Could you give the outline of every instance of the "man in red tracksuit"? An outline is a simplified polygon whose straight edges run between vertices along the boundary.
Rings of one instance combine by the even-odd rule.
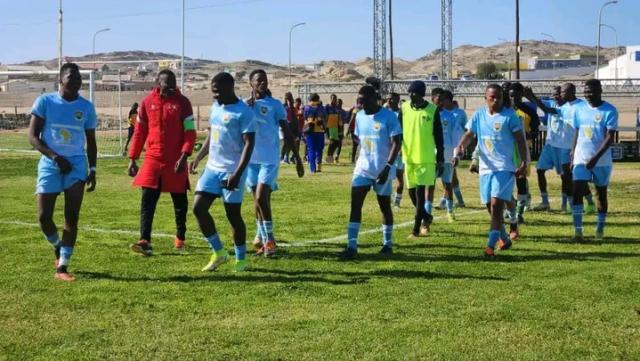
[[[169,70],[162,70],[158,75],[156,87],[142,101],[139,107],[137,123],[129,152],[130,161],[128,168],[129,175],[135,178],[133,184],[142,188],[142,197],[140,215],[140,240],[131,246],[132,251],[150,257],[153,253],[151,245],[151,230],[156,206],[161,192],[170,192],[174,206],[177,230],[175,241],[175,248],[180,250],[184,248],[188,204],[186,191],[190,188],[187,169],[187,157],[192,153],[196,137],[195,127],[191,102],[177,90],[175,74]],[[139,173],[136,162],[146,142],[145,156]]]

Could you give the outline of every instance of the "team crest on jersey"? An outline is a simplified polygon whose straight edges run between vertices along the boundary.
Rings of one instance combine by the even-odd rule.
[[[595,116],[595,120],[596,122],[600,122],[602,118],[602,115],[599,113],[598,112]]]
[[[593,129],[590,127],[584,127],[583,129],[583,133],[587,139],[591,139],[593,136]]]
[[[494,145],[492,139],[488,138],[485,138],[483,141],[486,148],[490,153],[492,153],[494,149]]]
[[[259,110],[261,115],[266,115],[268,113],[269,109],[269,108],[265,106],[261,106]]]
[[[84,116],[84,115],[82,111],[76,111],[74,114],[74,118],[78,121],[79,121],[83,120]]]
[[[224,114],[222,118],[222,122],[226,124],[231,120],[231,115],[229,114]]]
[[[500,122],[494,122],[493,126],[494,130],[494,131],[498,132],[500,131],[502,127],[502,123]]]
[[[378,122],[374,122],[373,127],[374,130],[376,131],[380,131],[381,127],[380,123]]]

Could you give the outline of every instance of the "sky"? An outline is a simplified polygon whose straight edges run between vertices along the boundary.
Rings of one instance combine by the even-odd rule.
[[[307,22],[293,31],[293,64],[310,64],[323,60],[357,60],[372,55],[373,0],[187,0],[185,54],[189,57],[226,61],[254,59],[280,64],[288,63],[288,37],[290,25],[300,22]],[[66,56],[91,54],[93,34],[106,27],[112,29],[96,36],[96,52],[140,50],[181,54],[181,0],[63,0],[64,19],[63,50]],[[0,0],[0,45],[0,62],[6,64],[57,57],[57,0]],[[552,39],[540,33],[550,34],[556,41],[596,46],[598,11],[605,0],[520,0],[521,16],[521,39]],[[486,46],[501,42],[499,38],[512,40],[515,35],[515,0],[453,0],[453,47],[465,44]],[[397,58],[413,60],[440,48],[440,0],[393,0],[394,53]],[[603,22],[617,28],[619,45],[640,45],[640,33],[637,29],[640,0],[620,0],[617,4],[607,6],[603,12]],[[614,46],[614,36],[610,29],[602,28],[601,46]]]

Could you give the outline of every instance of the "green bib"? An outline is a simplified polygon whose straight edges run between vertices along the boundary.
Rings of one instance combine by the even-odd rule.
[[[405,163],[419,164],[426,163],[436,163],[436,150],[434,132],[434,123],[437,107],[429,102],[426,108],[418,109],[413,108],[409,101],[402,104],[402,121],[403,133],[402,156]]]

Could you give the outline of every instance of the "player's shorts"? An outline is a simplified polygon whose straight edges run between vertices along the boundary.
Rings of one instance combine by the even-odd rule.
[[[399,170],[403,171],[405,166],[401,156],[399,155],[398,155],[395,160],[394,165],[397,171],[398,170]]]
[[[488,204],[492,198],[497,198],[505,201],[509,201],[512,199],[512,195],[515,182],[515,173],[506,171],[500,171],[498,172],[491,172],[480,175],[480,181],[479,183],[481,203],[484,204]]]
[[[451,183],[453,178],[453,174],[454,168],[452,164],[447,162],[445,162],[443,166],[443,171],[439,178],[441,178],[444,183]]]
[[[589,181],[593,182],[595,186],[599,187],[603,187],[608,186],[610,178],[612,171],[612,166],[596,166],[590,170],[583,164],[574,165],[572,172],[573,176],[573,180],[584,181]]]
[[[333,140],[335,141],[340,139],[339,134],[339,129],[337,128],[329,128],[327,129],[328,133],[328,136],[329,140]]]
[[[547,170],[554,169],[558,175],[563,175],[563,165],[570,163],[570,149],[564,149],[545,144],[537,162],[536,169],[541,170]]]
[[[247,179],[246,184],[248,188],[254,188],[260,183],[270,186],[272,191],[276,191],[278,188],[277,184],[277,180],[279,169],[279,164],[249,164],[247,168]]]
[[[417,186],[431,186],[435,185],[436,173],[436,167],[435,163],[425,163],[419,164],[405,163],[405,172],[407,180],[407,185],[409,189],[414,188]]]
[[[71,165],[71,171],[63,176],[56,162],[47,157],[42,156],[38,164],[38,171],[36,190],[36,194],[60,193],[69,188],[78,182],[86,182],[88,174],[87,157],[83,155],[78,156],[64,157]]]
[[[378,196],[390,196],[392,192],[392,182],[394,178],[390,170],[389,176],[385,184],[378,184],[376,180],[357,175],[354,174],[352,181],[352,187],[372,187],[375,192]]]
[[[237,204],[242,202],[243,196],[247,175],[247,170],[243,173],[239,182],[237,189],[231,190],[224,188],[222,183],[228,179],[231,173],[226,172],[214,171],[205,167],[205,169],[198,181],[196,186],[195,193],[204,193],[223,198],[224,203]]]

